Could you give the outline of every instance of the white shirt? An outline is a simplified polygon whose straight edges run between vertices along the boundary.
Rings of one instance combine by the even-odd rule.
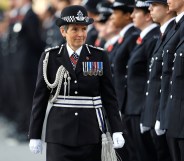
[[[119,35],[121,36],[119,37],[124,37],[124,36],[128,29],[132,27],[133,25],[133,23],[131,23],[127,25],[121,30]]]
[[[165,31],[168,25],[171,21],[175,19],[175,18],[176,17],[172,18],[163,24],[160,28],[161,33],[164,34]]]
[[[140,36],[142,39],[153,29],[158,26],[158,25],[154,23],[150,25],[143,30],[142,31],[140,34]]]
[[[69,46],[67,42],[66,47],[70,58],[70,56],[75,52],[79,57],[81,52],[83,46],[82,46],[75,51],[73,51]]]
[[[183,16],[184,14],[184,12],[180,13],[180,14],[176,16],[176,23],[178,23]]]

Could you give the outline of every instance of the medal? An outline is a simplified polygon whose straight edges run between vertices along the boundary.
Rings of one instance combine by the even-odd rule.
[[[86,76],[87,76],[88,72],[87,74],[87,67],[86,62],[82,62],[83,66],[83,75]]]
[[[93,75],[92,68],[92,62],[87,62],[88,69],[88,73],[91,77]]]
[[[96,76],[97,76],[98,72],[97,74],[97,62],[93,62],[93,75]]]
[[[101,76],[103,75],[103,62],[97,62],[97,67],[98,65],[97,69],[98,67],[98,75]]]

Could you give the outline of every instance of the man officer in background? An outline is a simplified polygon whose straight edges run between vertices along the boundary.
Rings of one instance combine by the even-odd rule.
[[[163,60],[162,58],[163,50],[163,46],[164,42],[167,38],[168,34],[173,26],[174,24],[174,18],[177,14],[175,12],[169,11],[169,8],[167,4],[167,0],[150,0],[147,2],[151,4],[149,8],[151,16],[154,22],[159,23],[160,25],[160,31],[161,33],[154,50],[152,58],[150,64],[150,71],[149,78],[147,82],[147,91],[148,95],[146,97],[144,110],[143,115],[141,121],[143,125],[143,134],[146,130],[147,127],[148,131],[150,128],[151,135],[155,144],[156,149],[158,158],[158,161],[171,161],[171,158],[168,146],[166,139],[166,135],[161,133],[163,132],[162,131],[156,127],[155,131],[154,129],[156,121],[156,117],[158,110],[160,99],[160,95],[161,79],[160,79],[162,72],[162,64]],[[156,134],[155,132],[156,129]]]

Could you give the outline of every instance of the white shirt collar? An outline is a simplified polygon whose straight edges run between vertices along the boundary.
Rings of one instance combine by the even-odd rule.
[[[133,23],[131,23],[127,25],[121,30],[119,35],[121,36],[119,37],[124,37],[124,36],[128,29],[132,27],[133,25]]]
[[[88,33],[93,27],[93,24],[89,24],[91,25],[88,25],[87,30]]]
[[[25,15],[31,7],[31,4],[29,3],[25,5],[20,9],[20,14],[23,15]]]
[[[175,17],[168,20],[168,21],[163,24],[160,28],[161,33],[164,34],[165,31],[170,22],[175,19]]]
[[[175,20],[177,24],[183,16],[184,14],[184,12],[180,13],[180,14],[176,16],[176,20]]]
[[[153,29],[158,26],[158,25],[154,23],[150,25],[143,30],[142,31],[140,34],[140,36],[142,39]]]
[[[109,45],[114,45],[117,41],[119,37],[119,35],[116,35],[114,36],[105,43],[104,48],[107,49]]]
[[[70,57],[74,52],[69,46],[67,42],[66,46],[69,56]],[[82,46],[76,50],[75,52],[79,57],[81,52],[83,46]]]

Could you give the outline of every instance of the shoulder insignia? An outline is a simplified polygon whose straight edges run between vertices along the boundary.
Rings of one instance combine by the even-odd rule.
[[[95,49],[99,50],[104,51],[104,49],[100,47],[98,47],[91,45],[87,45],[90,47],[94,49]]]
[[[56,46],[54,47],[53,47],[45,49],[45,52],[51,51],[52,50],[60,48],[58,47],[60,46]]]

